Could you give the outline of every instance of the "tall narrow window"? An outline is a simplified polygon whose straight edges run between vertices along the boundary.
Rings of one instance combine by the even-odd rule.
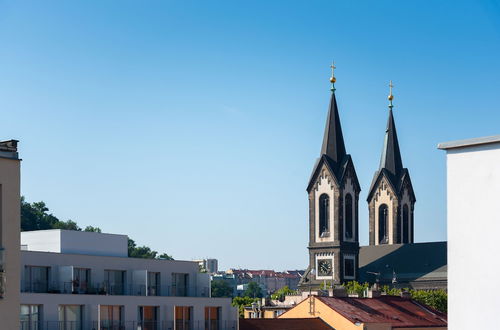
[[[107,330],[124,329],[124,324],[123,309],[125,307],[118,305],[99,305],[99,320],[100,330]]]
[[[189,294],[188,290],[189,286],[189,274],[181,273],[172,273],[172,296],[188,296]]]
[[[59,305],[59,325],[58,329],[63,330],[82,330],[83,326],[82,327],[83,319],[83,305]]]
[[[125,271],[117,270],[105,270],[105,281],[106,291],[108,294],[115,295],[123,295],[125,290]]]
[[[175,329],[180,330],[188,330],[192,329],[192,307],[190,306],[175,306],[175,312],[174,310],[175,318]]]
[[[378,219],[379,219],[378,224],[379,244],[384,244],[388,243],[388,208],[386,204],[383,204],[379,206]]]
[[[329,236],[329,196],[326,194],[322,194],[319,199],[319,231],[320,237],[325,237]]]
[[[399,214],[397,215],[396,224],[396,229],[395,242],[398,244],[402,243],[402,235],[401,230],[402,232],[401,219],[401,214]]]
[[[348,193],[345,197],[345,235],[346,239],[350,240],[354,237],[353,226],[353,206],[352,195]]]
[[[158,318],[158,311],[159,307],[157,306],[140,306],[139,309],[139,323],[137,329],[138,330],[157,330],[159,329]]]
[[[160,273],[158,272],[148,272],[147,295],[150,296],[159,296],[160,294]]]
[[[219,307],[205,307],[205,330],[218,330],[222,328],[222,324],[221,326],[220,321],[221,308]]]
[[[403,243],[409,243],[409,213],[408,206],[406,203],[403,208]]]
[[[21,330],[36,330],[41,329],[40,319],[41,305],[21,305],[21,312],[20,316]]]
[[[25,266],[25,292],[45,293],[48,292],[49,286],[49,267],[33,266]]]

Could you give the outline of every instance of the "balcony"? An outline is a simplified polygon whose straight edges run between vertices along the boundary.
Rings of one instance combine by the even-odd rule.
[[[162,286],[158,285],[152,286],[147,286],[143,284],[131,284],[126,286],[113,284],[106,282],[96,284],[83,282],[76,286],[74,282],[56,282],[37,281],[33,282],[25,282],[22,288],[21,292],[28,293],[40,293],[63,294],[80,294],[103,295],[118,295],[141,296],[174,296],[197,297],[209,297],[209,287],[196,287]]]
[[[168,321],[20,321],[20,330],[92,330],[96,329],[105,330],[172,330],[176,329],[191,330],[237,330],[237,321],[221,320],[172,320]]]

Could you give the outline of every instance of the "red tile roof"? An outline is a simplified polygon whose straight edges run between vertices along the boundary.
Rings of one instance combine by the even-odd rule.
[[[319,318],[289,318],[285,319],[239,319],[239,329],[242,330],[301,330],[332,330],[333,328]]]
[[[405,299],[398,296],[382,296],[378,298],[354,298],[316,297],[328,306],[354,323],[358,322],[363,323],[387,323],[391,324],[393,328],[406,327],[447,327],[447,315],[410,299]]]

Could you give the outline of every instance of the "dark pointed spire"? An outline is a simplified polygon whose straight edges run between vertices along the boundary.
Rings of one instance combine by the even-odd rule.
[[[341,162],[346,154],[346,151],[342,132],[337,104],[334,91],[332,91],[328,114],[325,129],[322,147],[321,151],[321,155],[326,155],[330,157],[337,164]]]
[[[392,101],[394,97],[392,93],[392,80],[389,85],[390,89],[390,93],[388,97],[390,102],[389,107],[389,115],[384,142],[380,165],[380,169],[385,169],[395,176],[395,177],[399,175],[403,169],[402,160],[399,145],[392,109],[393,108]]]

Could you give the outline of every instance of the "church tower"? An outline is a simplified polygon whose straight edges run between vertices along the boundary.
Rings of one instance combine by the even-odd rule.
[[[316,162],[307,189],[309,200],[309,267],[305,277],[308,285],[319,285],[325,282],[338,284],[358,278],[357,277],[359,246],[358,237],[358,200],[360,187],[351,157],[346,151],[341,126],[335,93],[334,65],[332,63],[331,92],[331,97],[320,156]]]
[[[389,107],[389,114],[380,164],[379,168],[375,173],[367,199],[369,206],[369,245],[414,243],[414,205],[416,201],[408,169],[403,167],[393,114],[392,108],[393,108],[392,82],[390,82]]]

